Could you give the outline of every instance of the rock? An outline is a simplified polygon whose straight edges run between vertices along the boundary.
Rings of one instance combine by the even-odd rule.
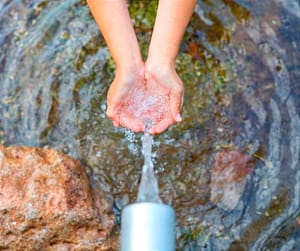
[[[50,149],[41,149],[29,147],[6,147],[0,146],[0,250],[100,250],[112,250],[112,241],[110,237],[114,223],[114,218],[108,202],[101,191],[89,185],[89,181],[84,169],[79,162],[66,155]]]
[[[215,162],[211,170],[211,184],[210,182],[211,195],[210,200],[219,207],[227,210],[231,210],[236,207],[245,188],[246,183],[246,179],[250,173],[252,173],[254,166],[250,155],[241,152],[236,150],[225,150],[217,153],[216,155]]]

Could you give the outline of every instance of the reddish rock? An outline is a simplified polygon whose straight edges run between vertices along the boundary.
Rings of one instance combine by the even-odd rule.
[[[102,192],[95,188],[91,188],[85,171],[79,162],[66,155],[50,149],[42,149],[27,147],[6,147],[0,146],[0,250],[112,250],[112,241],[109,237],[113,227],[114,219],[109,205]]]
[[[241,152],[236,150],[225,150],[217,153],[215,159],[214,165],[211,170],[211,182],[210,186],[211,190],[211,200],[213,203],[226,210],[230,210],[234,209],[239,201],[242,194],[244,190],[246,183],[246,179],[253,170],[254,166],[250,155]]]

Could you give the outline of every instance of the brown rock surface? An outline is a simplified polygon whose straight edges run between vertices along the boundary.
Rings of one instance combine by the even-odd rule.
[[[244,153],[236,150],[224,150],[217,153],[215,158],[215,162],[211,170],[211,182],[210,186],[211,190],[211,200],[213,203],[226,210],[231,210],[236,207],[245,188],[246,183],[246,179],[248,175],[252,173],[254,166],[250,155]]]
[[[6,147],[0,146],[0,250],[112,250],[112,241],[109,237],[113,227],[114,219],[108,203],[103,194],[98,189],[90,187],[88,178],[84,169],[79,162],[66,155],[50,149],[42,149],[27,147]]]

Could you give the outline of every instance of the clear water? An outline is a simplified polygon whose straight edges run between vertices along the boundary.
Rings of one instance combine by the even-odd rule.
[[[152,148],[153,136],[151,136],[148,132],[148,127],[150,126],[146,126],[146,129],[144,134],[142,137],[142,151],[144,158],[144,162],[142,170],[142,175],[138,190],[137,201],[138,202],[148,202],[161,203],[161,200],[159,194],[159,190],[157,178],[156,178],[154,170],[154,165],[152,159]]]
[[[183,109],[183,121],[160,136],[155,136],[152,159],[157,173],[161,200],[175,208],[177,217],[177,250],[191,251],[206,250],[300,250],[300,231],[299,227],[300,207],[300,168],[299,163],[300,141],[300,33],[299,0],[227,0],[199,1],[186,33],[177,62],[177,70],[185,84],[185,103]],[[120,205],[136,201],[144,159],[141,153],[141,137],[123,129],[115,129],[105,115],[107,90],[114,76],[114,67],[105,43],[84,1],[0,0],[0,140],[5,145],[18,144],[55,148],[76,157],[85,165],[95,185],[100,185],[109,197]],[[244,151],[253,157],[255,166],[253,172],[245,181],[245,186],[241,186],[239,202],[233,210],[227,210],[213,203],[210,196],[213,165],[216,153],[229,148]],[[131,1],[131,11],[144,55],[151,35],[156,1]]]

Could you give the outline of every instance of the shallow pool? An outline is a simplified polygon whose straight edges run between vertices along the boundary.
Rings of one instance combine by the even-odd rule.
[[[177,215],[177,250],[191,251],[206,250],[218,251],[225,250],[300,250],[300,166],[299,161],[300,139],[300,5],[298,0],[204,0],[199,1],[184,38],[177,61],[177,70],[185,84],[185,102],[182,113],[184,121],[155,138],[153,157],[163,202],[174,205]],[[55,148],[63,151],[82,161],[94,182],[100,185],[107,195],[114,201],[116,213],[126,203],[135,201],[143,162],[141,151],[141,134],[135,135],[126,129],[115,129],[105,115],[107,89],[114,76],[114,65],[104,41],[84,1],[1,0],[0,5],[0,141],[6,145],[17,144]],[[224,184],[239,184],[235,188],[236,203],[230,203],[230,196],[221,193],[222,203],[216,198],[212,199],[213,181],[219,173],[213,171],[218,154],[234,151],[248,157],[252,164],[250,173],[237,172],[231,177],[224,176]],[[152,29],[157,1],[135,1],[130,2],[130,10],[141,47],[145,56]]]

